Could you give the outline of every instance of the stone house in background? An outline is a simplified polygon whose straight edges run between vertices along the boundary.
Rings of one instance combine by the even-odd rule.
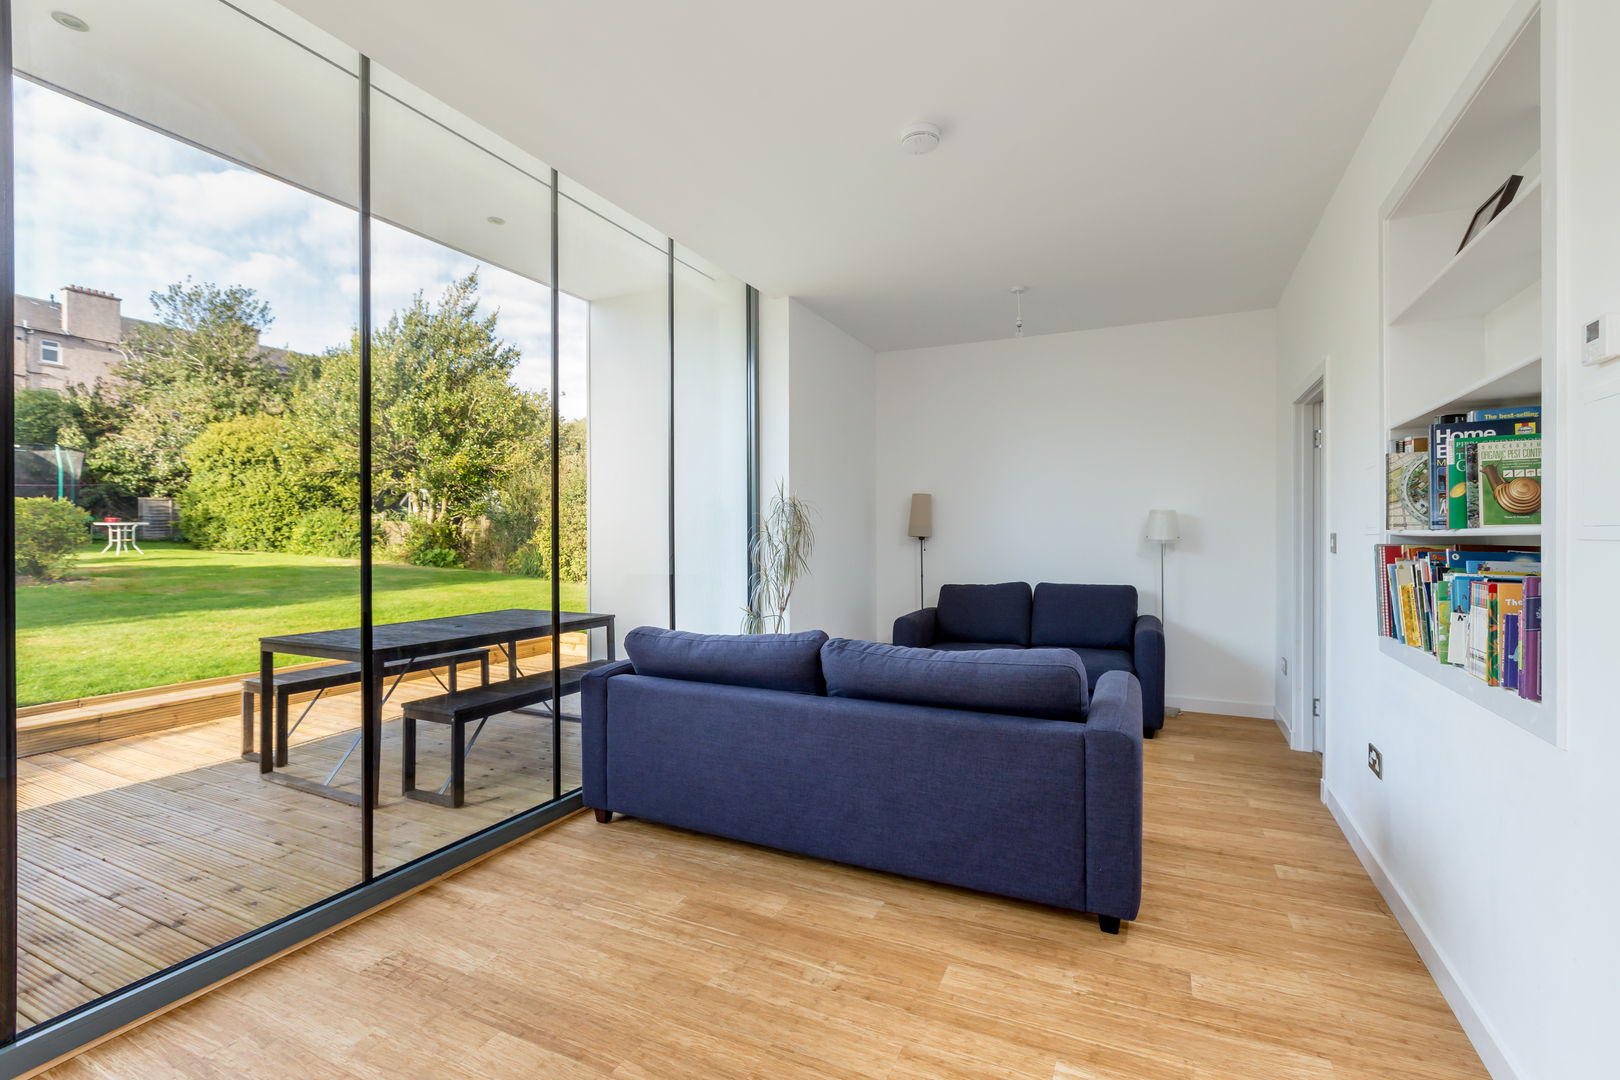
[[[141,321],[121,316],[121,299],[107,292],[71,285],[64,288],[59,303],[54,295],[48,300],[19,295],[15,297],[14,356],[13,372],[15,389],[44,389],[62,392],[75,383],[91,387],[124,357],[121,343]]]

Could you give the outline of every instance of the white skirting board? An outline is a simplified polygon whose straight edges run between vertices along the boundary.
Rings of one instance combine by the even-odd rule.
[[[1274,705],[1267,703],[1244,702],[1219,699],[1209,699],[1166,695],[1166,706],[1177,707],[1187,712],[1266,719],[1274,715]]]
[[[1321,785],[1322,800],[1329,809],[1378,890],[1425,964],[1493,1080],[1524,1080],[1524,1074],[1516,1068],[1429,935],[1422,921],[1413,911],[1364,840],[1347,811],[1338,802],[1324,779]]]

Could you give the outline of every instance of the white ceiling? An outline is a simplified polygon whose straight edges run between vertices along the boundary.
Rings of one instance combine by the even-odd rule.
[[[1042,333],[1272,306],[1428,3],[1424,0],[1098,0],[977,2],[820,0],[816,4],[723,0],[539,3],[523,0],[288,0],[286,5],[549,164],[771,294],[793,294],[874,348],[889,349],[1010,336],[1013,284],[1026,284],[1026,333]],[[945,140],[933,155],[908,158],[897,149],[899,129],[917,119],[940,124]]]

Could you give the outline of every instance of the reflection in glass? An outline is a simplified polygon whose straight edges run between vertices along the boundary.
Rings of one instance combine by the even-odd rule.
[[[14,3],[18,310],[14,338],[18,474],[36,479],[16,508],[18,550],[16,671],[20,701],[18,1028],[27,1028],[345,889],[359,880],[359,818],[355,808],[261,781],[256,761],[258,711],[242,708],[243,674],[258,670],[261,636],[354,625],[359,611],[353,464],[307,460],[293,433],[302,398],[342,393],[321,381],[318,355],[347,338],[356,316],[357,58],[305,24],[265,6],[262,22],[220,3],[98,5],[86,33],[57,24],[47,4]],[[313,764],[354,724],[358,698],[336,683],[306,711],[308,692],[288,702],[289,756]],[[150,34],[165,19],[185,33]]]
[[[385,685],[380,798],[376,819],[377,872],[382,872],[553,798],[552,735],[547,687],[535,681],[550,672],[551,415],[550,169],[383,70],[372,67],[372,471],[375,520],[373,608],[380,649],[391,634],[407,635],[411,660],[453,653],[454,686],[448,660],[430,678]]]

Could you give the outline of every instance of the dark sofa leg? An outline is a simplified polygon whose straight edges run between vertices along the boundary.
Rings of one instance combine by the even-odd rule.
[[[612,820],[613,812],[609,810],[598,808],[594,808],[595,820],[599,823],[610,823]]]
[[[1154,739],[1159,729],[1149,727],[1144,729],[1143,735],[1145,739]]]
[[[1119,917],[1100,915],[1099,920],[1100,929],[1105,933],[1117,935],[1120,933],[1121,921]]]

